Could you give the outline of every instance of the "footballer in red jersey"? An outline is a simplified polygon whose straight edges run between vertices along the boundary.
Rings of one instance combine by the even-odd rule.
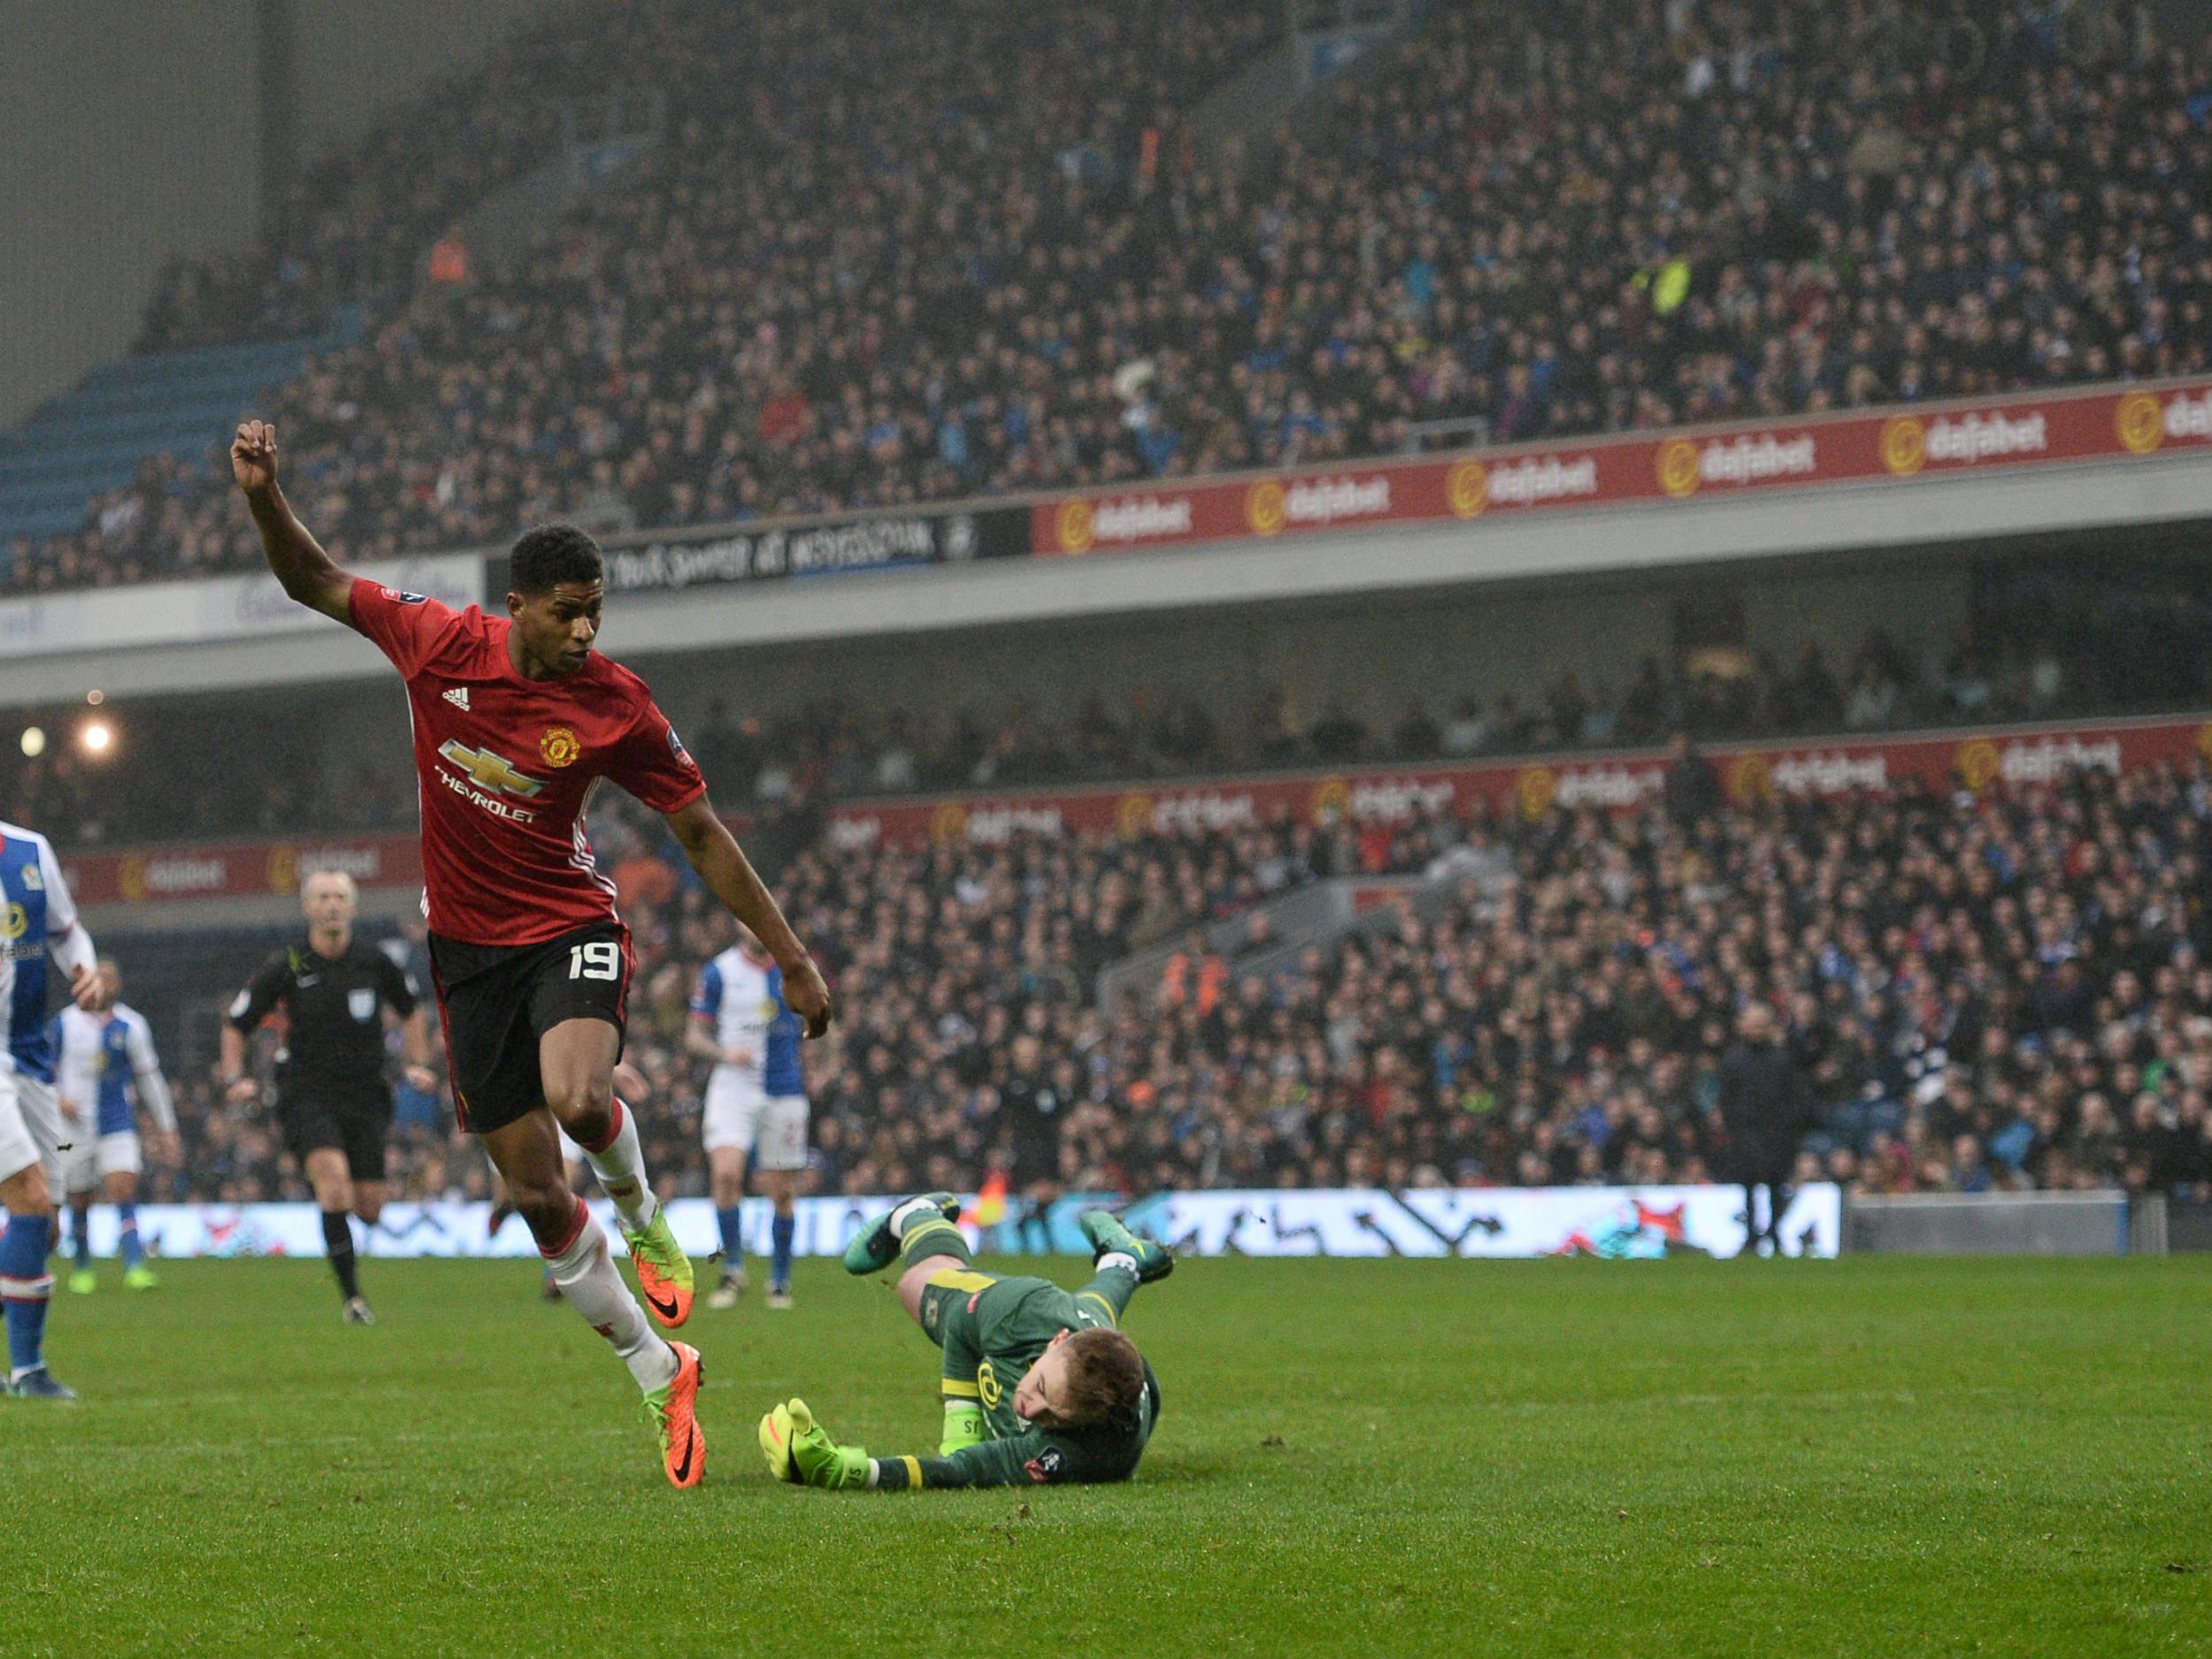
[[[619,1215],[645,1302],[663,1326],[680,1326],[690,1314],[694,1275],[648,1185],[634,1118],[612,1093],[633,960],[611,883],[597,872],[586,836],[583,809],[597,780],[609,778],[662,816],[708,888],[761,941],[783,971],[785,1001],[818,1036],[833,1011],[823,977],[707,799],[703,779],[640,679],[592,650],[600,623],[604,565],[595,541],[570,526],[534,528],[513,547],[506,616],[492,617],[359,580],[336,566],[288,508],[279,485],[274,428],[250,419],[239,426],[230,456],[271,568],[288,596],[361,632],[390,659],[405,681],[413,719],[432,963],[457,1105],[465,1126],[481,1139],[568,1302],[616,1348],[639,1382],[673,1485],[696,1485],[706,1450],[694,1408],[701,1373],[696,1350],[656,1333],[615,1271],[605,1237],[569,1187],[556,1125],[581,1146]]]

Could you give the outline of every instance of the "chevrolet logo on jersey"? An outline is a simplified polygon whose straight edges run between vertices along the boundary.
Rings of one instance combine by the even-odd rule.
[[[464,770],[477,787],[487,790],[499,790],[526,798],[535,797],[544,787],[543,781],[523,774],[503,757],[488,750],[471,749],[456,740],[449,740],[439,749],[440,757]]]

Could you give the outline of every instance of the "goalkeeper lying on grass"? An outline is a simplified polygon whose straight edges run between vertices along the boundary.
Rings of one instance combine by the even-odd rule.
[[[1072,1295],[1041,1278],[999,1278],[973,1269],[965,1240],[952,1224],[960,1209],[949,1194],[933,1194],[905,1202],[854,1239],[844,1256],[847,1271],[862,1276],[901,1262],[899,1296],[906,1310],[943,1351],[944,1434],[936,1456],[870,1457],[864,1449],[836,1445],[798,1399],[763,1417],[758,1437],[773,1475],[815,1486],[883,1489],[987,1486],[1018,1482],[1099,1482],[1126,1479],[1138,1463],[1160,1410],[1158,1379],[1117,1323],[1139,1284],[1167,1276],[1174,1258],[1160,1245],[1138,1240],[1110,1215],[1093,1211],[1079,1223],[1095,1252],[1094,1278]]]

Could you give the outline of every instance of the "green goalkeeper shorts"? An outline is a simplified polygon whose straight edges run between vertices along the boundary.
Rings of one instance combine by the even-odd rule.
[[[920,1323],[926,1334],[941,1348],[949,1331],[961,1330],[972,1344],[979,1323],[974,1316],[983,1294],[999,1287],[1002,1282],[998,1276],[965,1267],[943,1269],[928,1279],[920,1297]]]

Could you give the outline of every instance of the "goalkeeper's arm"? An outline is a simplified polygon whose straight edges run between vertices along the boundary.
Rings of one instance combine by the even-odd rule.
[[[780,1479],[829,1489],[863,1488],[890,1491],[994,1486],[1021,1481],[1048,1481],[1060,1477],[1064,1459],[1041,1433],[1033,1431],[1010,1440],[988,1440],[958,1448],[945,1455],[870,1457],[864,1448],[838,1445],[815,1420],[803,1401],[794,1400],[763,1417],[759,1439],[771,1470]]]
[[[1049,1475],[1032,1473],[1033,1466],[1040,1469],[1047,1448],[1043,1436],[1033,1431],[1009,1440],[984,1440],[937,1457],[903,1456],[870,1459],[866,1484],[871,1489],[890,1491],[995,1486],[1034,1479],[1049,1479]]]

